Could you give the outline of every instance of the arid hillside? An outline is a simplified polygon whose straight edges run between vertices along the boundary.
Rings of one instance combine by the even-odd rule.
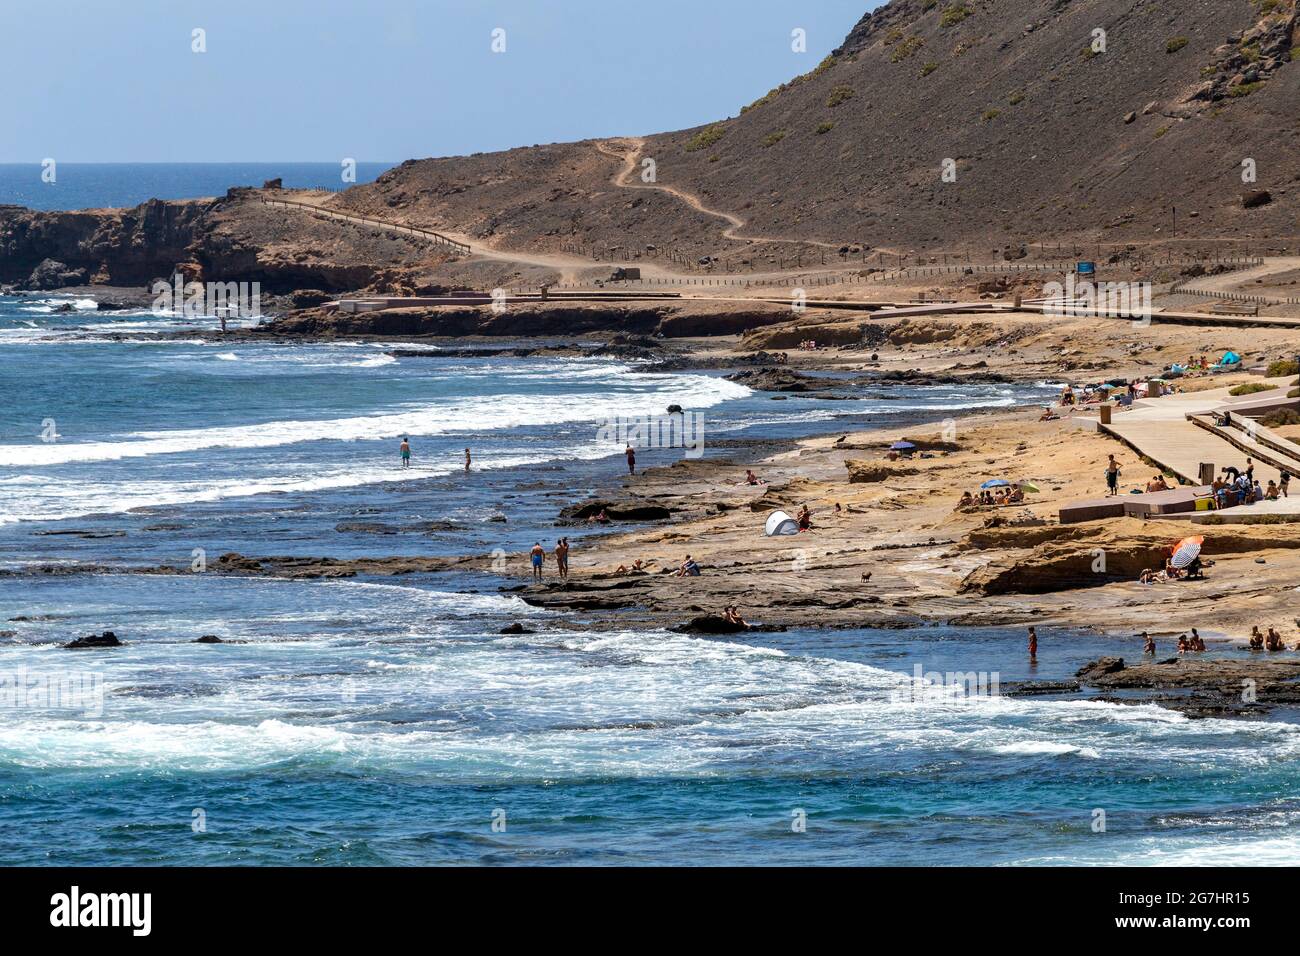
[[[1248,240],[1261,247],[1294,246],[1300,193],[1300,67],[1291,61],[1297,33],[1296,0],[894,0],[860,21],[836,52],[814,68],[713,125],[631,140],[550,145],[465,157],[411,161],[335,200],[344,207],[456,231],[506,247],[558,250],[567,245],[654,255],[669,247],[692,256],[771,254],[742,240],[762,238],[909,250],[968,248],[985,254],[1006,244],[1063,239],[1140,242],[1214,238]],[[722,235],[733,224],[662,189],[645,189],[639,174],[645,157],[656,160],[657,185],[689,194],[700,206],[743,220],[731,241]],[[945,160],[951,160],[956,181],[944,181]],[[1253,167],[1256,182],[1243,182],[1245,167]]]

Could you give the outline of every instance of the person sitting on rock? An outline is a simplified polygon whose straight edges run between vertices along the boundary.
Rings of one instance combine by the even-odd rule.
[[[688,553],[675,576],[700,576],[701,572],[700,567]]]
[[[724,610],[723,618],[729,623],[748,630],[749,625],[740,615],[737,606],[727,606]]]
[[[800,510],[796,516],[797,525],[800,532],[807,531],[812,529],[811,518],[811,513],[806,503]]]
[[[1264,499],[1270,501],[1278,500],[1279,496],[1278,486],[1274,480],[1270,479],[1264,493]]]
[[[744,483],[751,486],[763,484],[763,480],[758,477],[752,470],[747,469],[745,474]]]
[[[976,503],[974,498],[969,491],[964,491],[960,499],[959,500],[958,507],[966,507],[974,505]]]

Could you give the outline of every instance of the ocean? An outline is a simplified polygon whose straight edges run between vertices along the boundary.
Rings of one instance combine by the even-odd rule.
[[[211,561],[221,554],[317,556],[523,554],[535,539],[554,540],[559,507],[619,485],[622,450],[597,436],[605,416],[656,413],[676,403],[703,416],[706,442],[785,437],[942,419],[967,410],[1044,401],[1052,385],[882,386],[888,400],[823,401],[792,395],[780,403],[709,372],[647,373],[614,358],[394,357],[388,351],[422,343],[227,343],[200,337],[216,320],[96,311],[94,299],[41,295],[0,299],[0,860],[16,865],[837,864],[981,865],[1289,863],[1296,854],[1298,727],[1285,715],[1269,720],[1194,720],[1150,704],[956,694],[948,687],[915,684],[913,672],[986,672],[1001,681],[1065,678],[1093,657],[1136,650],[1119,640],[1052,629],[1031,673],[1019,629],[926,627],[691,636],[531,608],[490,576],[471,572],[293,581],[194,573],[146,575],[122,569]],[[127,644],[117,650],[69,652],[58,644],[110,629]],[[671,463],[682,451],[647,449],[637,457],[643,468]],[[94,570],[32,575],[30,566],[76,563]],[[409,435],[413,467],[400,469],[396,444]],[[566,529],[580,555],[586,529]],[[533,633],[499,633],[518,621]],[[468,445],[476,468],[460,468]]]
[[[180,199],[222,196],[232,186],[260,187],[268,179],[281,178],[285,188],[341,189],[353,183],[342,180],[343,169],[340,163],[110,163],[96,164],[59,162],[52,168],[52,180],[42,164],[0,164],[0,204],[14,204],[42,210],[131,207],[153,198]],[[355,167],[355,183],[371,182],[394,163],[358,162]]]

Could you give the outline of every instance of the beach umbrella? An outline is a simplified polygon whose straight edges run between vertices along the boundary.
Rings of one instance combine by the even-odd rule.
[[[1031,481],[1022,479],[1022,480],[1018,482],[1019,487],[1025,492],[1036,493],[1041,490]]]
[[[1174,546],[1171,562],[1173,567],[1181,569],[1191,564],[1200,555],[1204,539],[1202,536],[1191,536],[1183,539]]]
[[[1098,385],[1096,390],[1103,391],[1107,391],[1111,390],[1116,387],[1108,383],[1105,383]]]
[[[980,489],[988,489],[998,487],[1008,487],[1011,483],[1004,479],[992,479],[981,484]]]
[[[894,443],[890,446],[890,450],[912,450],[916,448],[915,444],[905,440],[901,440]]]

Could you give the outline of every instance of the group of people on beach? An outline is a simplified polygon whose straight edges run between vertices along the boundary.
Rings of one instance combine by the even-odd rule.
[[[409,468],[412,455],[412,451],[409,436],[404,436],[401,441],[399,447],[399,455],[402,468]],[[471,469],[472,458],[470,448],[464,448],[464,470],[467,474]]]
[[[1025,501],[1024,489],[1019,485],[1011,485],[994,489],[982,489],[977,496],[972,494],[968,491],[964,491],[958,502],[957,508],[988,506],[1001,506],[1021,503]]]
[[[1250,650],[1266,650],[1272,652],[1286,650],[1285,645],[1279,633],[1272,625],[1267,629],[1267,633],[1262,633],[1258,625],[1253,625],[1251,634],[1248,644]],[[1300,641],[1296,641],[1295,650],[1300,651]]]
[[[812,339],[802,340],[798,345],[798,349],[804,351],[818,351],[818,345],[816,341]]]
[[[1270,626],[1265,634],[1257,625],[1253,627],[1248,643],[1248,649],[1253,651],[1264,650],[1271,652],[1278,652],[1286,650],[1285,643],[1277,630]],[[1175,651],[1179,654],[1206,652],[1207,648],[1204,640],[1194,626],[1189,632],[1178,635]],[[1153,656],[1158,652],[1154,636],[1144,630],[1140,636],[1144,643],[1143,651],[1144,655]],[[1300,641],[1296,642],[1293,650],[1300,651]]]
[[[553,553],[556,562],[558,576],[562,579],[567,579],[569,572],[569,556],[570,546],[566,536],[557,540]],[[546,551],[540,542],[536,542],[529,553],[533,579],[539,582],[543,577],[543,568],[546,557]]]

